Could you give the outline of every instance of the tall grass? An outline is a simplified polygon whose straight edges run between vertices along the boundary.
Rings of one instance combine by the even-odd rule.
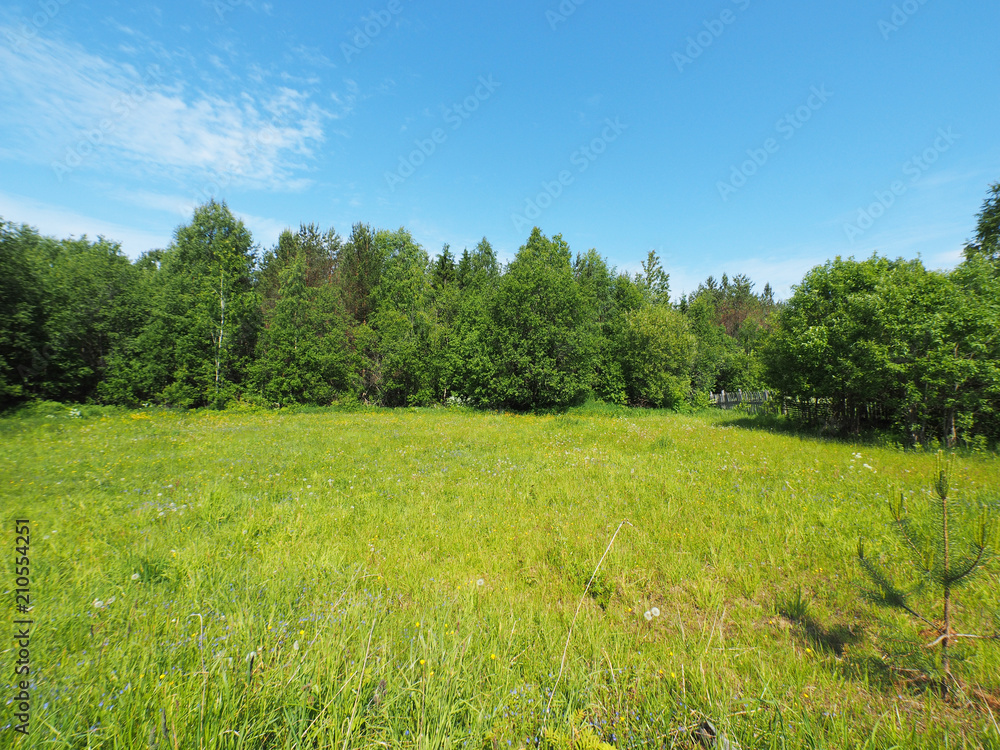
[[[890,490],[929,487],[934,457],[756,430],[725,415],[682,416],[587,406],[561,415],[515,415],[450,409],[297,413],[168,412],[52,413],[1,420],[0,496],[5,534],[2,590],[12,599],[13,518],[30,518],[33,600],[31,737],[0,731],[0,745],[25,747],[188,748],[513,747],[568,743],[585,728],[616,747],[692,747],[693,732],[706,719],[741,747],[1000,747],[995,712],[985,698],[943,701],[910,676],[913,663],[889,656],[895,635],[914,626],[873,610],[858,595],[854,550],[859,533],[892,546],[884,504]],[[953,482],[970,498],[993,498],[1000,462],[988,454],[959,456]],[[989,630],[988,613],[1000,607],[997,564],[991,563],[980,586],[962,593],[963,621]],[[1000,695],[998,648],[966,651],[960,673],[984,695]],[[11,693],[13,651],[0,651],[0,708]],[[595,569],[622,518],[628,519],[597,573]]]

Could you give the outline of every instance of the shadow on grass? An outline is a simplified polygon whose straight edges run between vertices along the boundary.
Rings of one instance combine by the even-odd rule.
[[[724,424],[742,429],[780,434],[801,438],[873,447],[915,450],[903,445],[901,436],[886,429],[873,429],[857,432],[825,424],[821,425],[808,423],[785,415],[740,413],[735,411],[721,412],[715,410],[715,419]]]
[[[804,636],[818,649],[843,657],[847,646],[858,643],[861,637],[848,626],[840,623],[827,627],[809,614],[810,604],[809,599],[803,592],[802,588],[798,587],[795,593],[778,599],[776,608],[779,614],[800,628]]]
[[[883,693],[894,694],[903,688],[913,693],[920,694],[938,689],[939,682],[932,677],[933,665],[925,662],[913,664],[913,670],[891,663],[896,660],[903,663],[916,652],[921,652],[920,644],[902,640],[896,643],[893,656],[889,661],[870,654],[855,654],[851,648],[861,643],[863,634],[845,624],[837,623],[827,626],[808,613],[808,601],[801,597],[801,591],[798,596],[789,597],[779,604],[778,612],[795,626],[803,640],[817,651],[836,655],[840,661],[833,668],[850,679],[870,685]]]
[[[860,636],[847,625],[836,623],[828,628],[811,616],[807,615],[796,622],[808,640],[819,650],[833,653],[839,657],[845,656],[847,646],[856,644],[860,642]]]

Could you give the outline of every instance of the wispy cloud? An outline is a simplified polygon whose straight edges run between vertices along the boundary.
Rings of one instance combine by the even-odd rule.
[[[325,137],[324,125],[350,109],[353,97],[338,111],[313,101],[312,92],[261,83],[254,92],[244,91],[232,96],[198,90],[158,66],[141,70],[132,64],[92,54],[77,45],[40,37],[18,50],[0,46],[0,103],[7,112],[14,113],[5,126],[9,134],[6,156],[16,155],[21,162],[52,165],[61,163],[73,170],[97,163],[128,173],[170,178],[181,184],[224,176],[229,184],[252,189],[295,190],[309,184],[308,172]]]

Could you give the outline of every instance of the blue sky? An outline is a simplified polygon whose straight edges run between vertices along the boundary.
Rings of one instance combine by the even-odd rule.
[[[921,256],[934,269],[955,265],[991,183],[1000,181],[1000,4],[966,0],[849,0],[818,4],[746,0],[619,4],[598,0],[463,3],[422,0],[344,0],[334,3],[180,0],[168,3],[35,0],[0,7],[0,216],[56,236],[103,235],[120,241],[130,257],[169,243],[173,230],[210,196],[226,200],[266,249],[282,229],[310,221],[346,234],[357,220],[384,228],[406,227],[433,256],[447,242],[457,252],[486,236],[504,259],[510,259],[536,224],[547,234],[561,233],[575,252],[595,248],[621,269],[635,271],[651,248],[660,254],[676,297],[711,275],[746,273],[761,287],[769,280],[781,297],[814,265],[836,256]]]

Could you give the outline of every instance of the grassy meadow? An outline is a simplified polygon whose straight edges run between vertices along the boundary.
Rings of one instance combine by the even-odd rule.
[[[955,667],[966,688],[946,702],[929,685],[936,654],[906,641],[923,638],[916,624],[865,602],[855,552],[860,533],[874,552],[905,567],[906,556],[888,526],[887,495],[904,489],[916,509],[929,501],[936,456],[767,431],[729,413],[682,415],[591,406],[552,416],[483,413],[459,409],[270,412],[70,411],[53,408],[49,414],[0,419],[0,494],[5,633],[13,631],[15,518],[31,521],[31,734],[25,738],[10,729],[14,651],[6,634],[0,657],[0,746],[52,748],[425,748],[618,747],[700,747],[692,732],[707,719],[736,748],[1000,748],[1000,645],[964,640]],[[956,592],[959,632],[993,633],[991,613],[1000,609],[1000,567],[994,559],[976,582]],[[956,456],[952,480],[961,499],[996,502],[1000,463],[995,453]]]

